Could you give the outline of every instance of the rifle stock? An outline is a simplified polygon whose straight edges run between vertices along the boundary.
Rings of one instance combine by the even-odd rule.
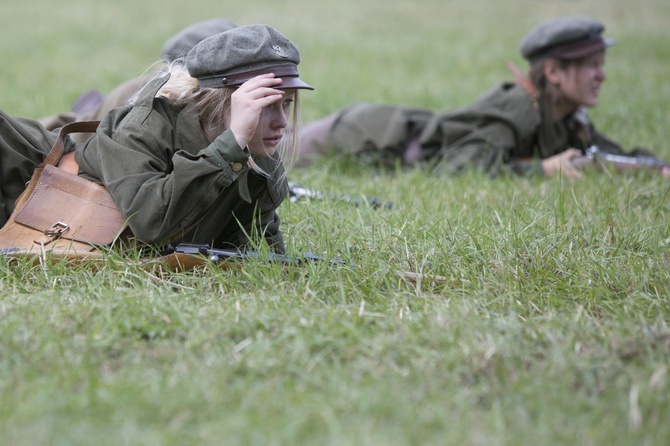
[[[206,244],[196,244],[183,243],[168,247],[167,253],[151,261],[157,261],[175,271],[186,271],[205,264],[214,264],[225,269],[232,267],[240,268],[243,262],[252,259],[261,259],[269,263],[277,263],[287,266],[303,266],[306,262],[321,261],[327,261],[333,264],[343,264],[342,259],[328,259],[318,256],[311,252],[306,253],[300,257],[290,256],[274,253],[262,253],[251,250],[221,249],[212,248]]]

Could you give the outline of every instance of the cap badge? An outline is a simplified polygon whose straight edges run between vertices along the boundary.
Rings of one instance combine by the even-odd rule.
[[[288,55],[283,47],[279,45],[273,45],[272,47],[273,49],[279,57],[286,58],[288,58]]]

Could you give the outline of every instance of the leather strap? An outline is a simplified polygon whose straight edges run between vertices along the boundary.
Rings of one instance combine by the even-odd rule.
[[[508,67],[513,74],[514,74],[516,83],[522,87],[530,96],[534,108],[537,110],[539,109],[538,99],[538,95],[537,90],[530,80],[511,62],[508,62]]]
[[[51,150],[40,165],[39,168],[42,168],[47,165],[56,165],[64,153],[64,149],[63,138],[70,133],[92,133],[96,131],[99,121],[81,121],[65,124],[60,130],[56,141]]]

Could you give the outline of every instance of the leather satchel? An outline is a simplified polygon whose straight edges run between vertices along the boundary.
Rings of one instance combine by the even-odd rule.
[[[103,253],[100,248],[114,244],[127,226],[125,218],[118,209],[108,191],[102,186],[71,173],[57,166],[64,152],[63,138],[70,133],[94,132],[99,121],[72,122],[62,127],[54,145],[45,159],[35,170],[25,190],[18,199],[14,210],[7,222],[0,230],[0,249],[3,254],[52,254],[58,257],[80,257],[99,256]]]

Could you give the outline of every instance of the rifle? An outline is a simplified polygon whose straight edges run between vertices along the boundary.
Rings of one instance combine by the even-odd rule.
[[[297,202],[304,199],[311,199],[322,200],[330,198],[359,206],[360,205],[360,201],[353,199],[347,195],[328,196],[323,192],[319,190],[313,190],[297,184],[289,182],[289,200],[292,202]],[[367,203],[374,209],[384,207],[388,209],[392,209],[393,204],[390,202],[385,203],[374,195]]]
[[[263,254],[252,250],[220,249],[211,248],[206,244],[199,244],[181,243],[175,246],[169,245],[165,255],[152,259],[162,266],[166,266],[173,271],[187,271],[199,266],[209,263],[214,264],[224,269],[231,267],[241,268],[244,261],[251,259],[264,259],[271,263],[279,263],[285,266],[301,266],[309,262],[324,261],[337,265],[345,264],[341,259],[320,257],[311,252],[307,252],[301,257],[295,257],[274,253]],[[397,270],[396,274],[417,287],[423,282],[445,283],[448,279],[442,276]]]
[[[262,254],[256,251],[228,249],[214,249],[205,244],[194,244],[182,243],[175,246],[169,246],[166,252],[156,257],[144,257],[138,264],[146,268],[157,267],[162,273],[165,266],[169,271],[178,272],[188,271],[205,264],[214,264],[223,269],[227,269],[231,267],[242,268],[244,260],[265,258],[269,263],[280,263],[286,266],[301,266],[308,262],[317,261],[327,261],[335,265],[345,264],[340,258],[330,259],[320,257],[311,252],[307,252],[303,257],[293,257],[274,253]],[[75,256],[70,252],[52,252],[39,254],[35,253],[27,253],[23,250],[13,249],[8,249],[0,251],[0,257],[13,258],[24,258],[27,254],[32,260],[34,265],[51,262],[67,261],[76,264],[87,262],[94,269],[102,267],[104,263],[104,256],[103,252],[87,253],[89,255]],[[443,276],[406,271],[396,270],[397,275],[415,286],[419,286],[423,283],[446,283],[449,279]],[[135,260],[129,263],[137,264]]]
[[[261,259],[269,263],[279,263],[285,266],[302,266],[309,262],[324,261],[337,265],[345,263],[339,258],[328,259],[318,256],[310,251],[300,257],[296,257],[270,252],[266,253],[245,249],[218,249],[212,248],[207,244],[180,243],[175,246],[169,244],[165,251],[159,255],[140,258],[140,264],[146,266],[155,265],[163,267],[164,266],[173,271],[187,271],[208,263],[215,264],[224,269],[231,267],[242,268],[243,262],[253,259]],[[9,259],[30,258],[34,265],[66,261],[75,264],[86,262],[95,265],[104,261],[105,255],[102,251],[82,252],[84,253],[65,250],[31,251],[10,248],[0,250],[0,257]],[[126,260],[130,263],[135,263],[131,260]]]
[[[327,261],[332,264],[344,264],[340,258],[327,259],[310,252],[305,253],[302,257],[296,257],[270,252],[266,253],[245,249],[222,249],[212,248],[207,244],[180,243],[175,246],[169,245],[166,251],[162,256],[150,260],[157,261],[175,271],[185,271],[207,263],[215,264],[225,269],[231,266],[241,267],[242,262],[253,259],[261,259],[270,263],[277,263],[287,266],[302,266],[308,262]]]
[[[619,170],[637,170],[641,169],[656,170],[662,170],[670,167],[670,163],[667,163],[653,156],[644,155],[640,156],[632,156],[612,154],[600,150],[599,146],[593,145],[586,149],[585,154],[579,157],[573,158],[572,162],[576,167],[581,168],[584,166],[592,164],[598,167],[603,167],[610,164]]]

